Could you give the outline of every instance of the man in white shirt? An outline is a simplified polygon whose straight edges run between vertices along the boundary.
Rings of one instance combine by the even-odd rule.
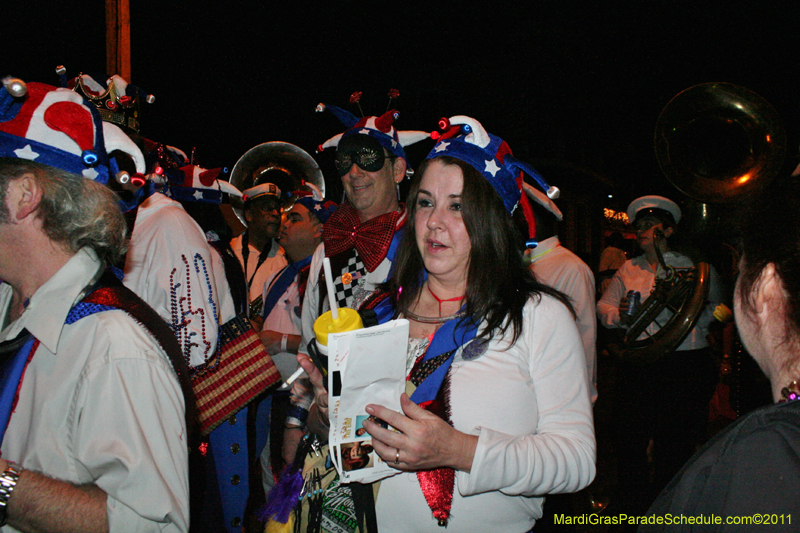
[[[259,336],[278,367],[283,380],[288,379],[298,367],[296,356],[301,340],[301,308],[312,255],[322,240],[323,225],[337,208],[336,203],[312,196],[307,195],[298,198],[293,206],[285,211],[278,239],[286,254],[289,264],[269,278],[264,287],[264,324]],[[283,424],[288,402],[287,394],[274,393],[272,407],[273,430],[261,454],[262,478],[266,492],[274,483],[271,461],[270,443],[273,438],[283,441]],[[295,197],[302,192],[294,192]]]
[[[711,267],[708,303],[694,327],[678,347],[653,362],[618,361],[615,387],[614,426],[615,450],[618,456],[618,495],[615,499],[620,505],[619,511],[632,515],[643,513],[658,493],[707,438],[706,430],[708,407],[717,379],[717,371],[706,339],[715,307],[724,299],[716,271]],[[627,261],[617,271],[597,305],[597,315],[605,328],[625,328],[628,315],[627,291],[640,291],[642,303],[650,296],[657,278],[663,278],[666,273],[658,258],[659,250],[667,266],[678,268],[694,266],[692,259],[670,249],[668,242],[681,218],[681,210],[675,202],[660,196],[646,196],[634,200],[627,209],[637,236],[637,243],[644,253]],[[671,317],[672,311],[666,309],[648,326],[642,337],[653,334]],[[650,470],[647,454],[648,443],[653,440],[654,484],[649,484]]]
[[[250,317],[256,325],[261,325],[262,295],[266,280],[273,274],[287,265],[285,254],[276,240],[281,224],[281,190],[273,183],[261,183],[244,191],[244,217],[247,223],[245,231],[231,241],[231,247],[242,265],[247,285],[250,302]]]
[[[155,190],[156,184],[160,186],[174,173],[183,178],[178,168],[186,163],[186,155],[176,148],[159,145],[154,152],[159,156],[154,168],[137,170],[141,172],[150,171],[149,180],[143,187],[129,190],[133,179],[120,183],[110,180],[107,184],[120,195],[119,204],[131,226],[130,245],[125,258],[123,283],[150,306],[169,324],[179,343],[189,367],[200,367],[216,356],[221,303],[211,265],[213,257],[202,229],[184,210],[178,202]],[[152,102],[152,97],[116,74],[103,81],[84,73],[69,82],[70,87],[98,109],[103,122],[120,125],[124,133],[141,146],[147,145],[139,133],[139,109],[142,102]]]
[[[530,268],[540,281],[566,294],[572,303],[586,358],[592,405],[598,397],[597,389],[596,345],[597,331],[597,322],[595,314],[595,283],[594,276],[587,264],[571,251],[562,245],[556,231],[556,222],[564,219],[561,211],[551,199],[534,187],[525,187],[525,191],[530,199],[535,218],[537,247],[525,253],[531,262]]]
[[[96,111],[71,91],[33,83],[13,95],[0,86],[0,101],[19,105],[0,106],[0,275],[0,350],[5,353],[0,366],[0,452],[0,525],[3,531],[188,531],[189,522],[188,447],[184,387],[188,387],[188,375],[175,340],[156,314],[105,270],[126,251],[126,226],[113,193],[101,183],[120,176],[106,150],[123,149],[144,165],[141,153],[115,126],[102,126]]]

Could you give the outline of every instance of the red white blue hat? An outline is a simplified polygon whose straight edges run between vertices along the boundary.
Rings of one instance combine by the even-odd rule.
[[[338,204],[330,200],[326,200],[323,196],[319,188],[307,181],[304,185],[311,190],[303,190],[293,191],[288,194],[289,199],[294,203],[301,204],[318,218],[323,224],[327,222],[328,218],[338,209]],[[292,207],[287,205],[285,207],[286,211]]]
[[[24,159],[58,168],[105,184],[120,171],[117,164],[108,154],[115,150],[125,152],[133,159],[138,173],[145,173],[144,157],[134,142],[117,127],[102,121],[95,107],[88,104],[81,96],[70,90],[34,82],[26,84],[19,80],[6,78],[0,88],[0,157]]]
[[[553,200],[541,191],[527,182],[523,182],[523,188],[525,193],[529,200],[538,204],[551,213],[559,221],[563,221],[563,214]]]
[[[531,176],[538,183],[551,199],[557,198],[560,193],[558,188],[549,186],[541,175],[529,165],[513,157],[509,145],[497,136],[489,134],[476,119],[465,116],[454,116],[448,119],[441,119],[439,124],[444,133],[435,135],[437,143],[427,157],[429,159],[440,156],[451,156],[470,164],[484,176],[496,190],[508,212],[513,213],[521,198],[523,172]]]
[[[342,123],[346,127],[346,131],[331,138],[319,146],[319,151],[332,147],[337,147],[341,140],[352,135],[367,135],[375,139],[392,154],[405,160],[404,147],[430,137],[429,132],[415,131],[397,131],[393,124],[400,114],[395,110],[386,111],[383,115],[365,117],[360,119],[346,110],[330,105],[319,103],[315,111],[320,112],[327,110],[333,113]]]
[[[196,165],[187,165],[179,169],[185,178],[181,184],[170,183],[164,194],[178,201],[199,202],[218,204],[222,204],[222,194],[226,193],[232,196],[242,197],[243,193],[230,183],[220,178],[225,175],[227,168],[206,169]]]

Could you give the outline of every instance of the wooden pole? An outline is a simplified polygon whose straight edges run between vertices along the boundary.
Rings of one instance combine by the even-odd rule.
[[[105,0],[106,16],[106,65],[108,75],[118,74],[127,81],[131,83],[130,38],[130,17],[129,0]]]

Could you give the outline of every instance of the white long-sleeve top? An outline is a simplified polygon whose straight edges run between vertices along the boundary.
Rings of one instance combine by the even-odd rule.
[[[471,532],[500,531],[514,533],[528,532],[542,513],[543,496],[549,493],[564,493],[577,491],[587,486],[595,476],[595,439],[586,365],[581,338],[571,314],[565,306],[553,298],[545,296],[537,303],[534,298],[525,306],[522,336],[510,347],[511,330],[490,342],[486,353],[468,362],[457,354],[451,369],[450,400],[453,426],[460,431],[480,437],[470,473],[458,471],[448,532]],[[375,505],[381,533],[406,532],[442,532],[425,500],[415,473],[402,473],[381,482]]]

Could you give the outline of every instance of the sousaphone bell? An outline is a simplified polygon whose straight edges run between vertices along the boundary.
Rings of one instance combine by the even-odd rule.
[[[237,161],[231,173],[230,182],[242,191],[262,183],[273,182],[279,187],[284,195],[292,190],[309,190],[308,182],[319,190],[323,197],[325,193],[325,183],[323,175],[316,161],[306,152],[297,146],[286,142],[275,141],[260,144],[250,149]],[[243,204],[234,204],[233,209],[238,219],[246,226],[243,210]]]

